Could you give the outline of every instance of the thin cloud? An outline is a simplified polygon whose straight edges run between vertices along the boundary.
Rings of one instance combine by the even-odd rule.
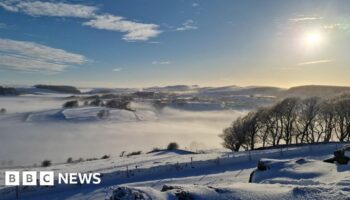
[[[9,0],[0,4],[4,9],[13,12],[20,12],[25,13],[32,16],[45,16],[66,17],[90,18],[95,15],[96,7],[77,4],[57,3],[46,2],[36,1],[21,1]]]
[[[149,23],[143,23],[131,21],[124,18],[120,16],[116,16],[109,14],[103,14],[97,13],[98,8],[94,6],[89,6],[78,4],[59,3],[36,1],[26,1],[10,0],[6,0],[0,3],[0,7],[8,11],[13,12],[19,12],[24,13],[31,16],[40,16],[63,17],[71,17],[89,19],[89,21],[83,23],[84,26],[88,26],[93,28],[107,30],[112,31],[116,31],[124,33],[123,40],[130,41],[145,41],[151,38],[158,36],[161,32],[158,25]]]
[[[169,61],[152,61],[152,64],[155,65],[168,65],[172,63]]]
[[[159,26],[155,24],[148,24],[135,22],[124,19],[123,17],[107,14],[105,15],[96,16],[96,18],[84,23],[83,24],[83,25],[92,27],[98,29],[108,30],[113,31],[117,31],[121,32],[126,33],[123,37],[124,40],[129,41],[143,40],[144,41],[157,36],[162,32],[158,30]]]
[[[296,22],[313,21],[316,20],[321,20],[324,18],[322,17],[297,17],[295,18],[288,19],[291,21]]]
[[[301,68],[299,67],[280,67],[282,68],[278,68],[278,70],[287,71],[294,71],[301,70]]]
[[[332,24],[327,24],[323,26],[323,29],[328,30],[339,31],[343,31],[349,33],[350,31],[350,26],[349,24],[339,23],[336,23]]]
[[[180,31],[195,30],[199,28],[196,26],[194,21],[190,19],[191,20],[188,20],[182,24],[182,26],[177,28],[177,29],[175,30]]]
[[[297,64],[298,66],[307,65],[320,64],[325,63],[329,63],[333,61],[334,60],[325,59],[327,60],[318,60],[314,61],[302,62]]]
[[[198,7],[199,5],[199,4],[195,2],[196,3],[192,3],[193,8],[194,7]]]
[[[115,68],[111,71],[115,72],[119,72],[123,70],[123,68]]]
[[[32,42],[11,40],[9,39],[0,39],[0,69],[14,70],[18,71],[37,72],[51,72],[51,73],[64,71],[67,68],[74,65],[79,65],[87,62],[87,59],[82,55],[77,54],[68,52],[64,50],[50,47]]]

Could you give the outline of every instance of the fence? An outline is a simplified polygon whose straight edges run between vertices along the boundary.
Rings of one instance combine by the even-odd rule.
[[[135,181],[154,179],[159,180],[174,177],[181,175],[183,176],[190,175],[193,170],[208,169],[212,169],[220,167],[224,167],[225,169],[229,169],[233,166],[237,166],[237,164],[249,162],[255,162],[262,158],[275,158],[284,159],[296,157],[315,156],[332,154],[337,149],[348,143],[340,143],[336,143],[318,144],[297,146],[291,147],[286,146],[275,149],[255,150],[243,152],[231,152],[223,154],[219,154],[219,156],[213,159],[205,160],[196,160],[196,155],[194,154],[188,157],[188,160],[182,160],[182,162],[168,163],[164,165],[160,165],[147,168],[142,168],[137,165],[126,165],[119,170],[109,173],[104,173],[102,179],[105,184],[103,185],[114,185],[128,183]],[[56,185],[49,187],[35,187],[25,186],[7,187],[0,190],[0,200],[7,199],[20,199],[30,193],[46,190],[47,191],[58,189],[64,190],[74,187],[70,185]],[[84,185],[80,185],[77,187],[84,187]]]

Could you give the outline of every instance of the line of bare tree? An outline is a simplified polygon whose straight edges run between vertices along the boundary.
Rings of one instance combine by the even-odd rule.
[[[338,141],[343,142],[350,141],[350,94],[344,94],[342,95],[328,99],[322,99],[317,97],[313,97],[305,99],[295,98],[296,97],[287,98],[270,107],[263,107],[249,113],[243,117],[239,117],[232,123],[230,127],[226,128],[220,136],[223,140],[223,146],[233,151],[254,149],[262,147],[272,147],[282,145],[316,143],[323,142]]]

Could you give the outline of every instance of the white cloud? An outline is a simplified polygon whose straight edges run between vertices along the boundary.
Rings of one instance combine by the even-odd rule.
[[[350,26],[349,24],[339,23],[336,23],[332,24],[327,24],[322,27],[327,30],[339,31],[343,31],[347,33],[349,33],[350,31]]]
[[[172,63],[169,61],[152,61],[152,64],[155,65],[168,65]]]
[[[112,31],[116,31],[124,33],[123,39],[127,41],[145,41],[157,36],[161,33],[159,26],[155,24],[141,23],[128,20],[120,16],[116,16],[109,14],[98,14],[97,12],[98,8],[93,6],[89,6],[78,4],[59,3],[36,1],[30,1],[26,0],[22,1],[16,0],[6,0],[0,3],[0,7],[1,7],[8,11],[25,13],[25,14],[33,16],[40,16],[63,17],[73,17],[89,19],[91,21],[84,22],[83,25],[92,27],[93,28],[107,30]]]
[[[143,40],[147,40],[160,34],[161,32],[158,28],[159,26],[155,24],[148,24],[135,22],[124,19],[123,17],[108,14],[104,15],[96,16],[96,18],[84,23],[83,24],[83,25],[88,26],[99,29],[114,31],[118,31],[121,32],[126,33],[123,37],[123,39],[128,41]]]
[[[17,12],[20,10],[15,6],[11,4],[15,2],[16,1],[12,1],[8,0],[9,1],[0,2],[0,7],[3,7],[5,10],[13,12]]]
[[[300,16],[302,17],[298,17],[289,19],[290,21],[297,22],[310,21],[317,20],[321,20],[324,18],[322,17],[308,17]]]
[[[87,62],[87,59],[82,55],[71,53],[61,49],[54,48],[31,42],[10,40],[10,39],[0,39],[0,69],[5,69],[22,71],[35,72],[60,72],[64,71],[68,67],[74,65],[79,65]]]
[[[187,20],[184,24],[183,22],[182,26],[177,28],[176,30],[179,31],[194,30],[198,29],[197,25],[196,27],[194,21],[190,19],[191,20]]]
[[[192,6],[194,7],[198,7],[200,5],[197,3],[193,3]]]
[[[307,65],[319,64],[324,63],[328,63],[333,61],[334,60],[327,59],[325,60],[317,60],[313,61],[303,62],[297,64],[298,66]]]
[[[123,68],[115,68],[111,71],[115,72],[119,72],[123,70]]]
[[[34,16],[46,16],[67,17],[90,18],[94,16],[97,9],[96,7],[77,4],[57,3],[46,2],[38,1],[20,1],[8,0],[0,4],[0,6],[9,11],[14,12],[22,12]]]

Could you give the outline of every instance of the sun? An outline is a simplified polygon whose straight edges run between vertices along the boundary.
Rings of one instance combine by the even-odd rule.
[[[321,32],[314,31],[316,32],[310,32],[305,34],[305,43],[310,46],[314,46],[318,45],[322,43],[322,36]]]

